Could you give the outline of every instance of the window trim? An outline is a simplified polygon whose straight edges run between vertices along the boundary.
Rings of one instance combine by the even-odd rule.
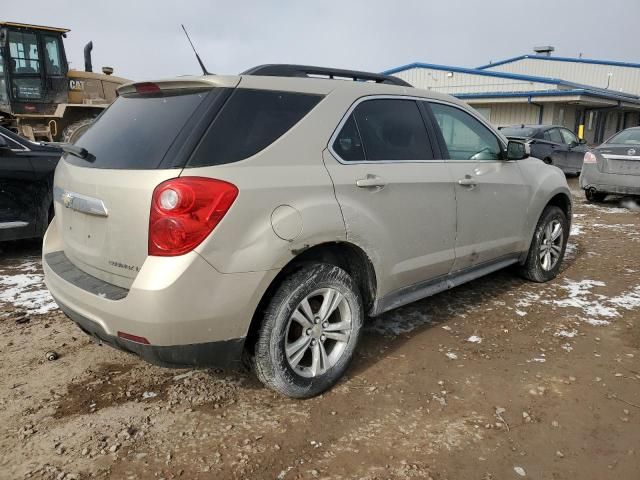
[[[343,160],[337,152],[332,148],[344,125],[357,107],[357,106],[366,101],[384,99],[423,101],[429,101],[424,97],[419,97],[407,95],[387,95],[369,95],[361,97],[355,100],[341,119],[328,141],[327,149],[338,162],[343,165],[382,164],[408,163],[412,164],[419,163],[443,163],[447,159],[417,160],[369,160],[351,161]],[[421,105],[418,102],[417,106],[422,118],[430,145],[434,155],[441,154],[437,138],[433,138],[436,133],[431,131],[433,127],[428,119],[424,117],[424,112]]]
[[[486,119],[481,116],[476,114],[473,110],[468,110],[454,103],[436,99],[423,98],[423,101],[427,103],[426,108],[431,118],[431,122],[436,132],[440,149],[442,153],[446,152],[446,161],[459,163],[466,162],[500,162],[515,161],[513,160],[508,160],[505,156],[507,145],[502,137],[496,133],[495,129]],[[477,120],[488,129],[491,134],[496,138],[501,149],[501,155],[503,158],[492,160],[486,159],[480,160],[478,159],[474,160],[470,159],[466,160],[461,160],[451,159],[445,140],[435,118],[434,114],[430,107],[430,103],[435,103],[458,109],[459,110]]]
[[[30,149],[21,143],[2,133],[0,133],[0,137],[1,136],[10,142],[14,144],[20,145],[23,148],[19,149],[11,148],[12,151],[16,152],[20,152],[31,151]]]

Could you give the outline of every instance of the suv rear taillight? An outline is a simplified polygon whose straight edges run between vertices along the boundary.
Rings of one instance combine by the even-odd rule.
[[[585,164],[596,164],[597,162],[597,158],[595,154],[589,151],[585,153],[585,154],[583,162]]]
[[[198,177],[180,177],[163,182],[155,188],[152,198],[149,228],[148,254],[156,256],[175,256],[184,254],[192,250],[198,245],[210,234],[227,212],[239,194],[236,185],[220,180]]]

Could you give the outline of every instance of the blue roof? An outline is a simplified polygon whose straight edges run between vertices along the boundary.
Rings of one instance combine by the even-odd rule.
[[[494,92],[467,94],[459,94],[453,95],[459,98],[519,97],[540,96],[544,95],[549,96],[573,95],[578,94],[594,96],[624,101],[630,101],[636,103],[640,102],[639,96],[622,92],[618,92],[554,78],[518,74],[473,68],[468,68],[416,62],[387,70],[381,73],[388,75],[415,68],[421,68],[476,75],[498,78],[502,78],[547,84],[565,87],[564,89],[542,91],[520,92]]]
[[[518,74],[503,72],[497,72],[471,68],[458,67],[417,62],[383,71],[382,74],[389,75],[414,68],[422,68],[447,71],[492,77],[513,79],[517,80],[558,85],[570,83],[559,79]]]
[[[541,55],[522,55],[478,67],[478,69],[485,69],[525,59],[530,59],[565,62],[580,63],[602,65],[635,68],[640,68],[640,63],[634,63],[591,59],[564,57],[560,57]]]

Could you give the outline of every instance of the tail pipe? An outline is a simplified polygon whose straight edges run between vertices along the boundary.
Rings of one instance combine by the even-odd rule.
[[[84,48],[84,52],[85,70],[87,72],[91,72],[93,71],[92,66],[92,62],[91,53],[93,48],[93,44],[91,40]]]

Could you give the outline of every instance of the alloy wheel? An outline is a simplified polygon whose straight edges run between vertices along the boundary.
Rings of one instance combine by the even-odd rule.
[[[333,288],[323,288],[315,291],[306,296],[298,305],[289,319],[286,330],[285,343],[286,358],[289,365],[297,374],[307,378],[320,376],[336,364],[344,353],[350,338],[352,327],[352,315],[346,298],[337,290]]]
[[[542,268],[546,271],[552,270],[557,264],[561,257],[564,235],[562,224],[559,220],[551,220],[545,227],[539,252],[539,257]]]

